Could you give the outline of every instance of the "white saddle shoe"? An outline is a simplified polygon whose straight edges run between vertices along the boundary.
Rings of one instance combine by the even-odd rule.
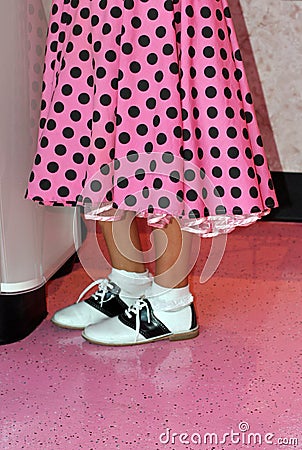
[[[81,294],[76,303],[60,310],[55,313],[51,320],[56,325],[62,328],[82,330],[89,325],[99,323],[106,319],[115,317],[120,314],[130,306],[120,298],[120,288],[114,283],[107,279],[100,279],[90,284]],[[82,302],[81,300],[84,296],[91,288],[98,284],[98,289],[92,296]],[[133,304],[133,298],[131,302]]]

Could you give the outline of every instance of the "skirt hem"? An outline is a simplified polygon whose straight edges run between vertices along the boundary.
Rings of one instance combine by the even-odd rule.
[[[270,213],[272,209],[268,208],[265,210],[253,213],[238,215],[225,214],[217,215],[211,215],[206,217],[196,218],[188,218],[178,217],[171,214],[162,212],[136,211],[132,211],[136,217],[146,219],[149,226],[156,228],[163,228],[170,223],[172,218],[176,219],[179,223],[181,230],[200,235],[202,237],[214,237],[223,234],[227,234],[236,229],[234,228],[248,226],[254,223]],[[97,221],[117,221],[123,219],[127,210],[117,209],[113,208],[112,203],[102,204],[99,208],[84,211],[84,215],[85,219]]]

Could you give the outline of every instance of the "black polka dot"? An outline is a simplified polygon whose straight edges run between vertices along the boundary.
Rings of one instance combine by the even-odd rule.
[[[193,154],[192,150],[188,149],[183,149],[181,152],[181,156],[182,156],[184,160],[189,161],[193,159]]]
[[[163,183],[161,179],[159,178],[155,178],[153,182],[153,188],[157,190],[162,188]]]
[[[122,189],[125,189],[129,184],[129,183],[128,179],[124,177],[119,177],[121,178],[118,178],[117,182],[117,186]]]
[[[43,136],[40,142],[40,144],[42,148],[46,148],[48,146],[49,142],[48,137],[47,139],[44,135],[44,138]]]
[[[227,107],[225,111],[226,116],[231,119],[234,118],[235,114],[234,109],[231,107]]]
[[[96,72],[96,74],[97,78],[101,79],[105,77],[106,76],[106,72],[105,68],[101,67],[99,67]]]
[[[72,94],[73,90],[72,86],[68,84],[64,84],[66,85],[63,85],[61,91],[64,96],[70,96]]]
[[[88,104],[90,100],[90,96],[88,94],[84,93],[83,93],[79,95],[78,99],[79,103],[84,104],[82,105]]]
[[[108,50],[105,54],[105,59],[109,62],[113,62],[115,61],[117,57],[116,52],[112,50]]]
[[[123,132],[119,134],[119,141],[123,144],[127,144],[130,140],[130,134],[126,132]]]
[[[243,213],[243,212],[242,208],[241,208],[237,206],[235,206],[232,211],[234,215],[242,215]]]
[[[166,100],[170,98],[171,94],[170,90],[166,88],[162,88],[164,89],[161,89],[160,93],[160,97],[162,100]]]
[[[80,153],[75,153],[73,156],[73,161],[77,164],[81,164],[84,160],[84,156]]]
[[[213,119],[217,117],[218,113],[218,112],[217,108],[212,106],[207,109],[207,114],[209,118]]]
[[[215,210],[216,214],[219,215],[225,215],[227,211],[225,207],[226,206],[220,205],[216,207]]]
[[[157,143],[160,145],[161,145],[165,144],[167,140],[167,136],[163,133],[159,133],[156,138]]]
[[[75,110],[70,113],[70,118],[75,122],[76,122],[80,121],[82,116],[80,111],[76,110]]]
[[[154,78],[157,82],[161,82],[163,80],[164,76],[163,72],[160,70],[156,72],[154,76]]]
[[[131,43],[128,42],[123,44],[121,49],[124,54],[129,55],[133,52],[133,47]]]
[[[130,150],[127,154],[126,157],[127,155],[127,160],[130,162],[135,162],[137,161],[139,157],[138,153],[134,150]]]
[[[143,136],[144,136],[148,133],[148,129],[147,125],[143,124],[139,124],[136,129],[138,135]]]
[[[71,127],[67,127],[63,129],[63,136],[68,139],[69,139],[73,138],[74,134],[75,134],[73,129]]]
[[[93,180],[90,185],[92,192],[98,192],[102,189],[102,185],[100,181],[98,180]]]
[[[153,151],[153,143],[151,142],[147,142],[144,147],[145,152],[149,154],[150,153]]]
[[[236,179],[240,177],[241,172],[239,168],[237,167],[231,167],[229,170],[229,174],[231,178]]]
[[[94,155],[93,154],[89,154],[88,159],[88,165],[92,165],[94,164],[96,159]]]
[[[139,44],[143,47],[147,47],[150,43],[150,38],[146,35],[141,35],[138,40]]]
[[[211,58],[215,55],[215,51],[213,47],[209,46],[206,46],[203,50],[203,55],[207,58]]]
[[[220,178],[222,175],[222,169],[220,167],[216,166],[212,169],[212,173],[215,178]]]
[[[166,31],[165,27],[161,26],[160,26],[156,28],[155,32],[157,37],[162,38],[166,35]]]
[[[248,104],[252,104],[253,102],[252,97],[250,93],[247,93],[245,97],[246,101]]]
[[[221,154],[221,153],[219,149],[219,148],[216,147],[212,147],[210,151],[211,156],[214,158],[219,158]]]
[[[135,173],[135,178],[141,181],[145,178],[145,173],[144,169],[140,168],[142,169],[137,169]],[[148,188],[144,187],[142,192],[145,199],[146,198],[149,196],[149,192]],[[146,194],[146,189],[148,193],[148,195],[146,195]]]
[[[59,170],[59,166],[58,163],[54,162],[49,162],[47,166],[47,170],[51,173],[55,173]]]
[[[198,197],[198,195],[196,191],[192,189],[191,189],[187,191],[186,196],[187,200],[192,201],[196,201]]]
[[[218,128],[214,127],[210,127],[209,132],[209,136],[214,139],[215,139],[219,136],[219,132]]]
[[[272,197],[268,197],[265,201],[265,205],[269,208],[274,208],[275,204],[275,202],[273,198]]]
[[[106,94],[103,94],[100,98],[100,102],[103,106],[107,106],[110,105],[111,101],[111,99],[110,95]]]
[[[229,157],[233,159],[235,159],[239,157],[239,151],[237,147],[230,147],[227,152]]]
[[[250,187],[249,193],[252,198],[257,198],[259,195],[258,189],[256,187],[252,187],[251,189]]]
[[[61,197],[68,197],[70,191],[69,191],[68,187],[64,186],[63,186],[59,188],[58,191],[58,195]]]
[[[203,18],[207,18],[211,17],[211,9],[207,7],[202,7],[200,11],[200,13]]]
[[[162,197],[158,200],[158,204],[160,208],[164,208],[164,209],[169,207],[170,205],[170,200],[166,197]]]
[[[166,162],[164,163],[169,164],[173,163],[174,160],[174,156],[172,152],[167,151],[163,153],[162,158],[163,162]]]
[[[259,154],[254,157],[254,162],[256,166],[260,166],[259,167],[264,165],[264,157],[261,155]]]
[[[66,179],[72,181],[76,179],[77,177],[77,172],[75,170],[71,169],[70,169],[66,171],[65,174]]]
[[[96,138],[94,143],[96,148],[98,149],[102,149],[105,148],[106,144],[106,142],[104,138]]]
[[[190,169],[186,169],[188,170],[185,170],[184,175],[185,180],[189,181],[193,181],[196,177],[196,175],[194,171],[195,170]]]
[[[206,92],[205,92],[207,97],[209,98],[213,98],[216,97],[217,93],[217,91],[215,87],[214,86],[210,86],[206,88]]]
[[[245,154],[248,159],[252,159],[253,156],[252,153],[251,149],[248,147],[245,149]]]
[[[67,151],[66,146],[62,144],[58,144],[58,146],[57,144],[55,148],[55,152],[58,156],[62,156],[65,155]]]
[[[216,186],[214,189],[214,195],[217,197],[223,197],[225,194],[224,188],[221,186]]]
[[[57,113],[61,113],[63,112],[65,108],[64,103],[63,103],[59,101],[55,103],[54,106],[54,111]]]
[[[157,57],[156,53],[150,53],[147,57],[147,62],[151,65],[152,65],[156,64],[158,60],[158,55]]]
[[[189,218],[192,219],[196,219],[200,218],[200,212],[196,209],[189,211]]]
[[[235,187],[231,188],[231,193],[232,197],[237,199],[237,198],[241,197],[242,193],[241,189],[238,187]]]
[[[237,134],[238,134],[236,128],[234,127],[229,127],[227,130],[227,136],[232,139],[236,138]]]
[[[110,172],[110,168],[108,164],[103,164],[100,168],[100,172],[104,175],[108,175]]]
[[[155,160],[152,160],[150,163],[150,171],[153,172],[156,170],[157,164]]]
[[[128,112],[129,116],[135,118],[139,116],[140,114],[140,109],[136,106],[131,106],[130,108],[129,106]]]
[[[51,182],[47,179],[42,179],[39,184],[40,188],[44,191],[46,191],[50,189],[51,187]]]
[[[135,205],[137,202],[137,200],[135,196],[133,195],[127,195],[125,199],[125,204],[130,207],[135,206]]]
[[[143,92],[147,91],[149,88],[149,82],[146,80],[140,80],[137,85],[138,89]]]
[[[203,28],[202,29],[202,36],[205,38],[211,38],[213,35],[213,31],[211,27],[207,26]]]
[[[155,98],[149,98],[148,100],[147,98],[146,105],[148,109],[154,109],[156,107],[156,103],[157,103]]]
[[[170,180],[174,183],[178,183],[180,180],[180,175],[178,171],[175,170],[171,172],[169,176]]]
[[[216,73],[216,69],[212,66],[208,66],[204,69],[204,73],[207,78],[211,78],[215,77]]]
[[[70,72],[71,77],[76,79],[81,77],[82,73],[82,70],[78,67],[73,67]]]

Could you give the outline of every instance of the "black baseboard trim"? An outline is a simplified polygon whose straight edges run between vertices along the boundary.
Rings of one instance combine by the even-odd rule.
[[[0,294],[0,345],[9,344],[22,340],[30,334],[47,316],[46,295],[45,285],[32,291],[23,293],[13,294]]]
[[[267,216],[262,220],[269,221],[292,222],[302,222],[302,173],[286,172],[272,172],[272,177],[274,184],[279,204],[279,207],[275,209]]]

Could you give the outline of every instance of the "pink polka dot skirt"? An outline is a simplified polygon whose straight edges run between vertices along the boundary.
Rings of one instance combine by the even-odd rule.
[[[84,206],[86,217],[97,220],[112,220],[120,218],[125,210],[135,211],[138,217],[146,217],[150,225],[163,226],[173,216],[179,220],[183,229],[209,236],[230,231],[239,225],[248,225],[270,211],[277,203],[249,90],[227,0],[54,0],[48,34],[43,90],[39,143],[28,186],[26,197],[45,205]]]

